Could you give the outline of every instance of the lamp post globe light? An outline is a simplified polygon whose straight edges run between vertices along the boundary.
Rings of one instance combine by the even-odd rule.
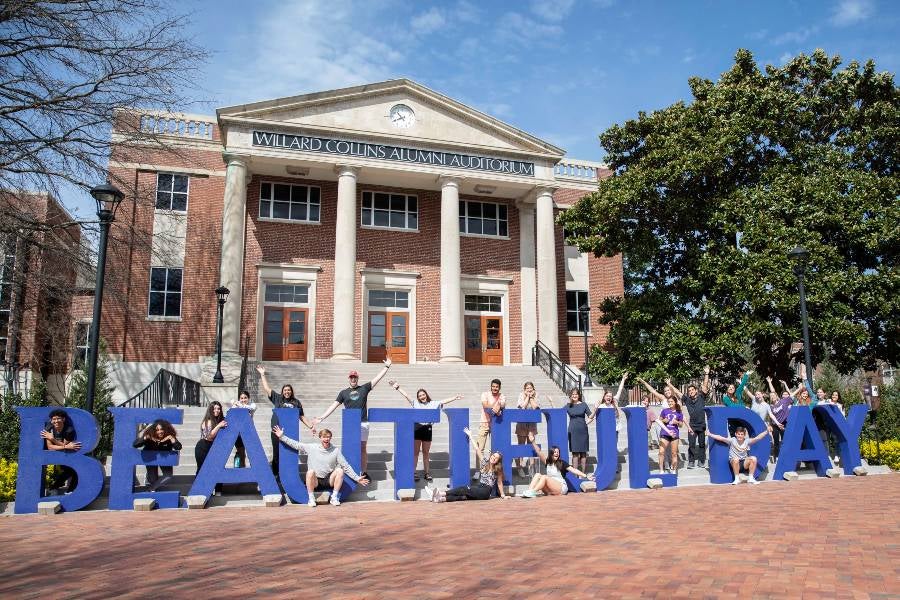
[[[124,197],[123,193],[117,188],[109,184],[104,184],[92,188],[90,192],[97,205],[97,212],[100,228],[100,237],[98,249],[98,258],[94,297],[93,314],[89,336],[89,346],[87,356],[87,376],[86,409],[89,413],[93,413],[99,345],[100,328],[108,236],[111,225],[115,218],[115,213]]]
[[[216,342],[217,368],[212,380],[215,383],[224,383],[224,378],[221,369],[222,341],[223,309],[230,291],[226,286],[220,286],[215,291],[217,298],[217,329]]]
[[[583,387],[592,387],[593,383],[589,373],[589,358],[588,335],[588,328],[590,308],[588,304],[586,303],[578,308],[581,314],[581,323],[584,335],[585,359],[585,369],[584,367],[585,376],[583,382]]]
[[[804,247],[796,247],[786,254],[793,263],[793,272],[797,278],[798,284],[801,312],[804,353],[807,378],[810,387],[812,387],[812,381],[813,373],[810,352],[810,343],[804,281],[805,275],[807,268],[809,253]]]

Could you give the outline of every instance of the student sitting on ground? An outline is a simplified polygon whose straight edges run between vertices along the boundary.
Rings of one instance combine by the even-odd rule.
[[[340,506],[339,494],[345,475],[349,477],[363,487],[369,484],[368,477],[358,475],[345,458],[338,447],[331,444],[332,432],[327,429],[321,429],[318,434],[321,443],[301,443],[285,436],[282,428],[277,425],[273,427],[273,434],[284,444],[302,453],[307,454],[308,459],[307,466],[306,485],[309,497],[307,505],[314,508],[316,504],[314,493],[317,487],[331,487],[330,504]]]
[[[463,429],[479,459],[480,467],[477,472],[478,480],[470,485],[459,486],[446,491],[437,490],[430,486],[426,486],[425,492],[429,500],[436,502],[448,502],[470,500],[488,500],[491,496],[496,485],[500,496],[504,499],[511,498],[505,492],[503,481],[503,470],[502,453],[494,452],[487,456],[483,454],[468,428]]]
[[[751,446],[769,434],[767,430],[752,438],[747,439],[747,431],[745,427],[737,426],[734,437],[724,437],[708,431],[707,435],[715,440],[729,445],[729,460],[734,476],[733,486],[740,483],[739,474],[746,470],[749,476],[748,480],[752,485],[760,482],[754,478],[757,465],[757,458],[748,453]]]
[[[134,447],[149,451],[162,451],[177,452],[182,449],[182,445],[177,439],[177,432],[169,421],[158,419],[143,429],[133,443]],[[147,474],[147,484],[152,492],[170,481],[173,475],[173,466],[167,466],[145,465]],[[160,467],[163,474],[162,478],[158,477]]]
[[[76,433],[70,419],[65,411],[61,409],[54,409],[50,414],[50,419],[41,432],[41,436],[45,442],[46,449],[52,451],[66,451],[70,452],[80,449],[81,443],[76,441]],[[61,464],[59,474],[51,485],[50,492],[52,496],[57,489],[63,493],[68,493],[74,490],[78,483],[77,473],[70,467]]]
[[[534,499],[540,491],[546,495],[564,495],[568,493],[568,487],[564,473],[569,472],[583,479],[594,480],[594,474],[586,474],[571,466],[565,461],[561,459],[561,452],[559,446],[551,446],[549,453],[543,453],[535,441],[534,435],[529,433],[529,440],[539,457],[546,465],[546,474],[535,474],[527,490],[522,493],[522,497]]]

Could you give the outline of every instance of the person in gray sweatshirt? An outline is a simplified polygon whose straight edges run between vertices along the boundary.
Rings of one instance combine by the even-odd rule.
[[[314,492],[317,486],[331,487],[330,504],[336,506],[340,505],[339,494],[345,476],[349,477],[360,485],[365,487],[369,482],[368,478],[357,474],[340,451],[338,447],[331,444],[332,432],[327,429],[320,430],[318,434],[320,443],[302,443],[285,436],[281,426],[275,425],[272,432],[281,442],[299,452],[307,455],[307,472],[305,481],[309,495],[308,506],[316,507]]]

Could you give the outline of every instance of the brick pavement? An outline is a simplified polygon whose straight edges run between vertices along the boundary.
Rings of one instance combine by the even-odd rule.
[[[340,507],[224,508],[202,511],[88,512],[46,517],[32,515],[0,518],[0,598],[26,598],[47,595],[78,598],[157,596],[176,598],[206,596],[226,598],[265,594],[279,597],[406,598],[535,597],[715,597],[740,594],[744,597],[900,597],[900,475],[762,484],[758,486],[714,486],[572,495],[568,497],[445,504],[347,503]]]

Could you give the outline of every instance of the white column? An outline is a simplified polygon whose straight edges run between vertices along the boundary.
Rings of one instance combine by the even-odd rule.
[[[553,188],[540,187],[536,189],[536,230],[537,276],[538,338],[554,353],[559,353],[558,329],[557,282],[555,228],[553,205]]]
[[[226,172],[222,225],[219,284],[228,288],[230,293],[223,309],[222,344],[223,353],[238,353],[240,349],[240,341],[245,222],[246,218],[246,197],[248,180],[247,167],[247,157],[225,154]]]
[[[356,186],[359,167],[338,166],[334,169],[338,176],[338,189],[335,243],[333,312],[333,360],[354,360],[358,359],[355,353],[355,296],[356,264],[356,240],[357,218]]]
[[[440,242],[441,260],[440,264],[441,334],[440,362],[463,362],[460,251],[459,216],[459,190],[460,178],[443,176],[439,180],[442,192],[441,201],[441,233]]]
[[[535,247],[535,204],[523,201],[517,201],[516,206],[519,212],[520,244],[520,285],[521,307],[522,357],[522,364],[530,364],[530,353],[538,337]]]

